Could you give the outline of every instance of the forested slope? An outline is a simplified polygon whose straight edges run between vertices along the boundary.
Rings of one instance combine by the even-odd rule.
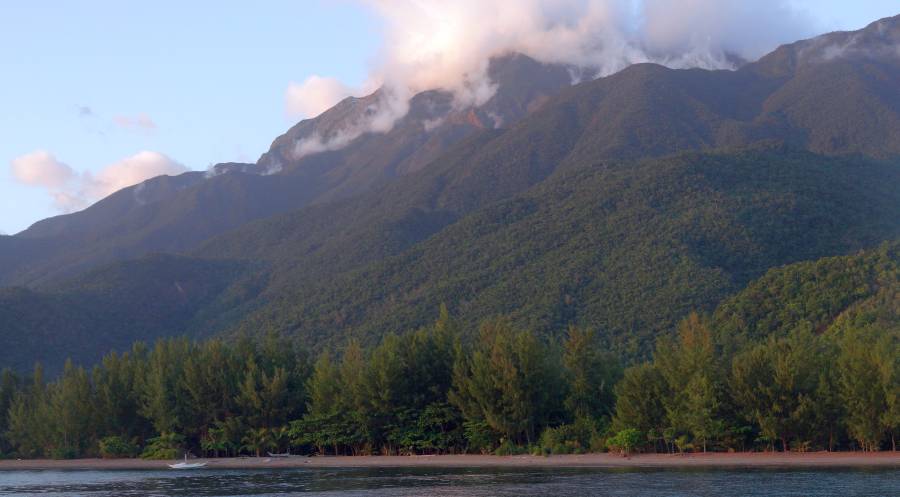
[[[692,308],[708,310],[771,268],[793,262],[847,254],[898,237],[900,125],[900,60],[891,49],[900,37],[900,20],[892,17],[853,34],[835,33],[786,46],[736,71],[674,70],[646,63],[548,95],[563,73],[517,58],[497,74],[524,85],[501,86],[490,105],[520,119],[503,130],[486,126],[485,109],[447,115],[446,126],[466,125],[466,133],[438,139],[441,152],[413,159],[412,148],[428,147],[422,120],[434,116],[415,110],[389,134],[369,133],[343,150],[301,157],[276,172],[276,162],[317,129],[337,133],[345,116],[365,115],[366,101],[349,100],[282,137],[259,165],[232,165],[213,178],[156,179],[158,198],[136,198],[138,187],[120,192],[81,214],[37,224],[31,234],[0,238],[0,273],[41,285],[39,290],[6,289],[0,297],[0,347],[19,362],[72,355],[82,362],[96,359],[118,333],[133,338],[188,334],[283,331],[316,348],[358,336],[373,344],[387,331],[403,332],[427,322],[443,302],[470,324],[495,314],[508,314],[516,325],[541,333],[559,333],[571,322],[597,327],[603,337],[633,357],[648,353],[652,341]],[[165,248],[190,250],[178,272],[170,271],[169,259],[153,257],[88,273],[69,283],[57,276],[77,273],[99,261]],[[219,266],[200,298],[188,299],[189,314],[178,300],[158,297],[181,281],[181,274],[202,275]],[[338,177],[354,178],[316,202],[304,195],[311,178],[328,179],[331,159]],[[143,319],[141,303],[159,302],[156,313],[182,316],[175,320]],[[49,337],[45,349],[19,348],[24,335]],[[416,98],[447,105],[446,96],[427,92]],[[114,275],[130,264],[145,268],[124,279]],[[73,230],[79,236],[59,245],[53,237]],[[255,167],[270,175],[246,174]],[[43,260],[21,265],[21,257]]]
[[[268,451],[319,454],[433,454],[437,453],[560,454],[604,451],[637,452],[895,450],[900,427],[900,248],[897,242],[850,256],[798,263],[773,270],[716,310],[714,319],[693,312],[679,322],[676,332],[657,338],[651,360],[625,366],[594,330],[570,326],[561,337],[544,338],[501,317],[466,326],[442,310],[435,321],[410,334],[389,334],[368,348],[355,341],[312,356],[294,340],[272,335],[229,341],[162,340],[151,346],[138,342],[127,353],[108,355],[91,371],[69,364],[61,375],[48,381],[38,367],[31,378],[6,370],[0,374],[0,455],[65,458],[91,456],[173,459],[186,450],[205,455],[261,455]],[[760,303],[742,325],[731,319],[752,302]],[[838,282],[834,288],[819,286],[825,282]]]
[[[176,334],[204,321],[201,311],[228,296],[227,289],[240,275],[249,273],[246,265],[227,262],[197,260],[180,256],[155,255],[132,261],[118,263],[93,271],[50,291],[37,291],[21,288],[0,289],[0,323],[0,340],[4,345],[0,350],[0,364],[20,370],[30,370],[37,361],[46,364],[49,373],[59,372],[67,357],[86,362],[97,360],[101,355],[100,348],[125,350],[136,340],[151,340]]]
[[[599,328],[605,337],[622,345],[633,340],[644,352],[657,334],[668,329],[691,309],[709,309],[771,267],[856,250],[900,236],[900,169],[896,164],[831,158],[777,147],[707,154],[692,153],[637,163],[594,164],[559,174],[527,193],[473,213],[402,254],[326,282],[309,285],[264,307],[241,326],[241,330],[273,329],[299,335],[313,343],[350,337],[374,340],[386,330],[401,331],[427,322],[443,302],[471,324],[493,315],[506,314],[519,326],[546,333],[563,330],[569,322]]]

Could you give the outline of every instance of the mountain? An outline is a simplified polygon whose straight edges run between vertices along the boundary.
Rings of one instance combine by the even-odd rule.
[[[40,287],[106,263],[161,251],[178,252],[190,250],[212,237],[252,221],[320,202],[347,197],[421,168],[452,145],[479,130],[509,126],[539,107],[547,98],[572,82],[566,67],[540,64],[525,56],[515,55],[494,59],[489,70],[498,88],[496,95],[478,108],[456,109],[449,94],[432,90],[413,97],[408,112],[387,132],[362,132],[385,96],[383,90],[364,98],[349,98],[314,119],[302,121],[276,140],[256,164],[218,164],[207,173],[191,172],[175,177],[159,177],[122,190],[80,212],[41,221],[15,236],[0,238],[0,284]],[[308,139],[328,141],[348,133],[356,138],[344,148],[299,157],[295,150]]]
[[[614,75],[567,89],[522,122],[506,131],[484,131],[457,145],[420,173],[399,179],[381,189],[338,203],[291,213],[254,223],[212,240],[197,253],[202,256],[269,261],[276,265],[274,293],[280,293],[283,286],[307,287],[314,281],[396,254],[433,235],[470,212],[525,191],[557,172],[611,160],[623,161],[662,156],[682,151],[740,148],[759,143],[783,143],[790,149],[811,150],[830,156],[867,156],[895,160],[900,151],[889,146],[900,138],[897,107],[900,102],[900,84],[886,89],[880,79],[855,71],[858,59],[836,58],[771,75],[772,57],[734,71],[672,70],[649,64],[636,65]],[[836,72],[858,80],[859,92],[850,94],[846,108],[834,109],[833,96],[818,92],[819,104],[809,101],[803,112],[817,112],[805,128],[792,124],[800,120],[793,102],[805,96],[794,80],[826,79]],[[853,102],[863,102],[878,93],[878,106],[894,119],[862,127],[851,137],[845,132],[870,117],[869,106],[854,107]],[[900,61],[897,57],[878,61],[883,70],[896,74]],[[882,148],[869,145],[869,136],[882,135]],[[885,32],[883,20],[866,29]],[[843,144],[842,148],[818,146],[823,141]],[[845,34],[828,34],[822,39],[843,38]],[[811,141],[811,136],[832,138]]]
[[[60,345],[74,335],[84,347],[70,352],[79,360],[95,359],[113,334],[121,341],[166,335],[277,331],[297,335],[315,348],[354,336],[371,340],[388,331],[404,331],[432,319],[445,302],[468,324],[500,312],[539,332],[556,333],[570,321],[600,328],[608,342],[636,356],[690,309],[710,309],[774,267],[853,252],[900,236],[900,53],[896,50],[900,18],[890,18],[853,33],[834,33],[786,46],[735,71],[677,70],[640,63],[611,76],[570,87],[566,68],[545,66],[518,55],[494,60],[495,77],[508,79],[491,101],[476,109],[454,110],[448,95],[429,91],[414,97],[409,112],[385,133],[365,132],[391,96],[381,91],[362,99],[348,99],[315,119],[302,122],[277,139],[255,165],[223,165],[209,175],[151,180],[161,185],[156,201],[135,207],[135,188],[122,191],[80,214],[40,224],[14,237],[0,238],[0,278],[33,286],[0,294],[0,328],[6,333],[0,362],[26,357],[55,360],[68,351]],[[138,308],[146,300],[176,306],[170,291],[180,280],[164,255],[104,266],[68,281],[61,276],[148,251],[184,251],[177,259],[186,273],[216,275],[174,320],[156,323]],[[48,347],[22,349],[19,333],[58,338]],[[130,326],[127,313],[109,312],[93,321],[89,312],[133,308],[141,326]],[[95,328],[94,334],[69,329],[76,323]],[[53,310],[53,321],[40,316],[43,305]],[[163,278],[145,287],[140,282],[151,275]]]
[[[49,372],[59,371],[66,358],[85,359],[98,359],[103,349],[126,350],[137,339],[148,340],[171,335],[170,330],[182,330],[201,318],[203,310],[223,294],[246,268],[234,263],[197,260],[179,256],[157,255],[120,263],[87,273],[50,290],[40,292],[24,288],[0,288],[0,342],[5,346],[0,355],[0,364],[27,371],[37,360],[47,364]]]
[[[509,315],[516,324],[541,333],[554,333],[573,323],[599,328],[614,342],[634,341],[645,352],[658,334],[669,329],[692,309],[707,310],[772,267],[857,250],[900,235],[900,168],[897,163],[832,158],[778,147],[709,153],[689,153],[637,162],[611,162],[600,167],[590,164],[559,173],[521,195],[478,210],[397,255],[342,273],[338,278],[305,282],[256,311],[239,327],[244,331],[273,328],[324,341],[340,342],[350,337],[376,341],[385,331],[400,331],[428,323],[444,302],[470,327],[495,314]]]
[[[877,248],[845,256],[830,257],[774,268],[720,305],[713,315],[714,329],[727,336],[738,346],[768,336],[784,336],[791,330],[807,322],[819,333],[840,329],[850,323],[877,325],[887,329],[896,329],[900,324],[900,243],[883,243]]]

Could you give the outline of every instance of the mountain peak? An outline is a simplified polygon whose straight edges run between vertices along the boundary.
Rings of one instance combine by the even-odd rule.
[[[809,39],[782,46],[762,58],[754,66],[772,75],[789,75],[810,66],[845,60],[877,60],[900,59],[900,15],[874,21],[861,30],[832,32]]]

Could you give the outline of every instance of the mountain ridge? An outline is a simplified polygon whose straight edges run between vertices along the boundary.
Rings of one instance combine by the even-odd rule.
[[[121,281],[120,275],[152,273],[175,280],[141,290],[140,285],[126,286],[132,300],[169,298],[177,280],[170,267],[182,267],[164,256],[146,256],[137,267],[128,259],[141,252],[133,247],[171,250],[172,239],[188,234],[180,248],[185,271],[195,264],[199,280],[208,271],[212,286],[167,327],[127,329],[127,319],[113,314],[93,321],[101,335],[117,328],[122,341],[190,332],[193,335],[271,331],[300,335],[313,348],[351,338],[374,338],[388,331],[401,332],[431,319],[442,302],[476,319],[502,312],[536,331],[552,333],[570,321],[601,328],[607,340],[627,349],[633,339],[638,350],[690,309],[709,309],[775,265],[840,255],[900,236],[900,58],[880,50],[859,56],[862,45],[873,42],[878,48],[894,41],[900,16],[873,23],[865,31],[831,34],[784,47],[735,71],[673,70],[654,64],[637,64],[610,76],[569,87],[568,82],[552,97],[542,91],[563,81],[564,68],[549,69],[541,84],[525,85],[508,95],[501,86],[493,102],[479,111],[452,112],[431,136],[440,142],[433,158],[419,133],[434,114],[415,110],[387,134],[363,134],[346,147],[286,161],[299,143],[311,136],[309,120],[297,125],[273,143],[274,155],[264,155],[256,165],[228,164],[199,180],[197,176],[150,180],[160,188],[154,209],[136,207],[133,229],[119,234],[127,243],[83,244],[82,252],[96,252],[100,258],[53,257],[52,238],[30,235],[0,238],[0,276],[5,281],[30,282],[32,290],[5,290],[0,301],[12,313],[0,318],[0,331],[14,321],[35,323],[37,334],[65,337],[64,317],[49,325],[35,316],[38,302],[56,294],[74,295],[98,282]],[[531,71],[529,59],[509,58],[506,66],[511,80]],[[355,98],[336,107],[338,113],[367,112],[373,102]],[[508,106],[506,112],[515,118],[497,130],[489,110]],[[853,40],[852,50],[820,61],[829,46]],[[65,226],[54,220],[38,224],[32,234],[62,232]],[[48,259],[34,266],[17,266],[17,253]],[[645,265],[671,277],[670,284],[654,282]],[[199,181],[174,197],[168,195],[179,181]],[[125,202],[137,187],[123,190],[105,202]],[[421,100],[449,104],[439,92],[420,94]],[[214,216],[233,208],[232,222],[216,225]],[[360,160],[366,153],[383,148],[382,159]],[[91,309],[102,309],[104,298],[112,305],[111,295],[90,302]],[[57,358],[61,349],[28,352]],[[654,303],[652,313],[636,305],[642,299]],[[344,181],[316,191],[329,181],[329,173]],[[283,203],[269,207],[255,204],[257,199]],[[209,219],[202,216],[211,204],[218,207]],[[68,280],[64,275],[88,270],[83,276]]]

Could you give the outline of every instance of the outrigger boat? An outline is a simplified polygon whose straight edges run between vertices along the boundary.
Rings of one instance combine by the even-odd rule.
[[[267,452],[268,456],[268,457],[275,458],[283,458],[298,457],[297,455],[291,454],[289,451],[285,453],[277,453]]]
[[[185,454],[185,458],[184,462],[177,463],[173,464],[167,464],[172,469],[180,469],[178,470],[187,469],[196,469],[205,467],[207,464],[206,462],[198,463],[187,463],[187,454]]]

